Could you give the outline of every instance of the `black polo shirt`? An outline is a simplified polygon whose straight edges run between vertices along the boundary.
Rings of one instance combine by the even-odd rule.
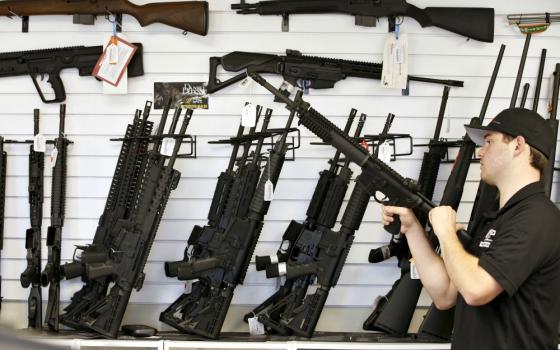
[[[558,349],[558,325],[560,321],[560,211],[545,195],[542,183],[536,182],[526,186],[520,190],[498,211],[487,213],[467,250],[472,254],[479,257],[479,263],[505,290],[488,304],[481,306],[469,306],[459,293],[455,315],[455,325],[452,348],[457,349],[496,350],[500,349],[509,350]]]

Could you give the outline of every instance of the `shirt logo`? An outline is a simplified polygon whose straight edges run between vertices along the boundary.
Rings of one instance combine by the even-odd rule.
[[[496,230],[494,229],[490,229],[487,233],[484,239],[484,240],[479,243],[479,247],[484,248],[489,248],[491,244],[496,233]]]

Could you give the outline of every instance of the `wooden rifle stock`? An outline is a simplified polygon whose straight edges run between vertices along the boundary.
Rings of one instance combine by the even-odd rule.
[[[64,14],[71,15],[92,15],[127,14],[136,18],[142,27],[155,23],[160,23],[200,35],[206,35],[208,31],[208,3],[204,1],[183,1],[152,3],[137,5],[127,0],[76,0],[72,1],[62,0],[48,0],[48,6],[44,0],[9,0],[0,2],[0,16],[9,16],[60,15]]]

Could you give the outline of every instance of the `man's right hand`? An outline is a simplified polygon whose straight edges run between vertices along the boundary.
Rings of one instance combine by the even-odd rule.
[[[381,223],[385,226],[390,224],[395,220],[394,216],[398,215],[401,223],[400,232],[405,235],[410,232],[419,230],[423,233],[423,229],[421,225],[411,209],[403,207],[387,206],[382,206]]]

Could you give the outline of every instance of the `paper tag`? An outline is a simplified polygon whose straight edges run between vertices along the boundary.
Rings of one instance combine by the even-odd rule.
[[[37,134],[34,138],[33,148],[34,152],[40,152],[44,153],[46,150],[46,140],[45,136],[41,134]]]
[[[378,158],[382,161],[386,163],[390,162],[392,154],[392,149],[391,145],[388,142],[384,142],[380,145],[378,145]]]
[[[242,114],[242,118],[241,123],[243,127],[255,127],[256,125],[256,117],[257,109],[255,105],[251,103],[249,103],[243,107]]]
[[[384,88],[393,88],[404,89],[407,87],[408,71],[408,37],[406,33],[400,33],[398,39],[394,33],[388,33],[388,34],[385,40],[381,86]]]
[[[265,183],[264,200],[267,201],[272,201],[273,199],[274,190],[274,186],[270,179]]]
[[[56,146],[55,146],[52,151],[50,155],[50,166],[53,167],[56,165],[57,158],[58,154],[58,150],[57,150]]]
[[[254,80],[250,77],[248,76],[240,82],[239,86],[243,88],[247,88],[253,85]]]
[[[248,318],[248,322],[249,330],[250,335],[263,335],[265,334],[265,330],[264,326],[261,322],[260,323],[256,317],[251,317],[253,318]]]
[[[110,42],[107,48],[108,62],[113,65],[118,63],[119,57],[118,51],[119,52],[117,37],[113,36],[112,36],[110,40]]]
[[[413,259],[410,259],[410,278],[416,280],[420,279],[420,277],[417,268]]]
[[[112,43],[106,47],[103,53],[96,64],[92,75],[114,86],[118,86],[124,74],[127,67],[138,48],[132,44],[119,37],[112,37],[111,42],[116,41],[117,50],[118,56],[115,64],[111,64],[111,58],[110,56],[111,52],[109,49]]]
[[[162,141],[161,149],[160,154],[166,156],[171,157],[173,153],[175,147],[176,141],[176,139],[172,138],[164,138]]]
[[[183,290],[183,294],[190,294],[192,291],[192,283],[191,281],[187,281],[186,283],[185,281],[185,289]]]

